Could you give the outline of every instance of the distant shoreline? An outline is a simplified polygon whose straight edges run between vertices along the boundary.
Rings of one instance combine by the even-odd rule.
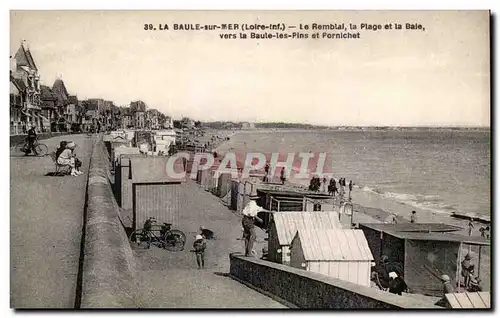
[[[377,131],[384,132],[390,132],[394,131],[399,132],[432,132],[436,131],[443,132],[451,131],[462,132],[491,132],[491,128],[482,128],[476,127],[472,128],[444,127],[325,127],[298,127],[276,128],[259,127],[255,128],[227,129],[221,128],[203,128],[207,130],[232,131],[235,133],[242,132],[284,132],[307,131],[318,131],[341,132]]]

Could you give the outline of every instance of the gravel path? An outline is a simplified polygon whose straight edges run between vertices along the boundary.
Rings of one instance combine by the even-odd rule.
[[[10,157],[10,163],[11,185],[10,184],[11,202],[10,216],[11,278],[10,288],[11,308],[74,308],[79,260],[87,174],[76,177],[67,176],[59,177],[45,175],[54,171],[54,166],[50,157],[29,157]],[[49,152],[54,150],[61,140],[73,140],[77,144],[76,153],[82,161],[85,173],[88,168],[92,144],[91,139],[83,134],[57,137],[41,141],[49,147]]]

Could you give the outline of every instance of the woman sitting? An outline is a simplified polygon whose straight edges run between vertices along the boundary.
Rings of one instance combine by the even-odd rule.
[[[71,142],[67,143],[66,147],[57,157],[57,163],[61,165],[66,165],[71,167],[71,175],[73,176],[77,176],[83,174],[83,172],[78,171],[76,168],[75,162],[75,158],[73,154],[73,150],[76,148],[76,144],[74,142]]]
[[[56,151],[56,161],[57,161],[61,153],[65,150],[68,143],[67,141],[61,141],[60,144],[59,148]]]

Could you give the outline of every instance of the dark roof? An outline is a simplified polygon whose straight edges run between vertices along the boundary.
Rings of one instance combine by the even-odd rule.
[[[52,88],[52,92],[56,95],[61,105],[67,105],[69,101],[68,102],[68,97],[69,95],[65,86],[64,82],[60,79],[56,79],[54,83]]]
[[[303,191],[304,192],[296,191],[281,191],[265,189],[259,189],[256,191],[273,196],[286,197],[295,198],[299,198],[306,197],[316,199],[332,199],[332,196],[325,194],[316,193]]]
[[[359,226],[363,226],[382,232],[388,231],[395,232],[426,232],[424,233],[433,232],[450,232],[462,230],[461,227],[451,225],[443,223],[402,223],[396,224],[374,223],[363,223]]]
[[[55,94],[51,91],[50,87],[43,85],[42,84],[40,88],[41,90],[41,98],[42,100],[53,101],[57,100],[57,98]]]
[[[27,66],[36,70],[38,70],[37,69],[32,56],[29,50],[25,50],[24,46],[22,44],[16,53],[15,57],[17,65],[22,66]]]
[[[429,241],[436,241],[453,242],[469,244],[474,245],[490,245],[490,243],[487,239],[480,237],[469,236],[463,235],[459,235],[448,233],[432,233],[410,232],[391,232],[393,233],[386,233],[402,239],[410,240]]]
[[[364,227],[373,229],[398,238],[406,240],[431,241],[454,242],[459,243],[463,243],[473,245],[490,245],[490,242],[484,238],[471,236],[453,234],[449,233],[439,232],[432,232],[430,233],[410,231],[398,231],[394,229],[390,231],[389,226],[394,224],[359,224],[360,230]],[[442,227],[446,229],[446,226],[450,227],[452,226],[440,223],[436,223],[436,228]],[[432,223],[428,223],[423,225],[432,227]],[[382,228],[387,227],[384,229]]]
[[[69,103],[76,105],[78,105],[78,100],[76,95],[71,95],[68,97]]]
[[[38,70],[35,63],[31,53],[28,49],[26,52],[26,54],[27,58],[30,65],[30,66],[36,70]]]

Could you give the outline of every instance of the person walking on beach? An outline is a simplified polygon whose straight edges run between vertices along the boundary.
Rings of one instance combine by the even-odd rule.
[[[323,177],[322,182],[323,180],[322,187],[322,192],[327,192],[327,181],[328,181],[326,177]]]
[[[387,218],[385,221],[385,223],[390,224],[397,224],[397,215],[395,213],[391,213]]]
[[[335,179],[333,178],[331,179],[330,179],[328,187],[328,194],[332,196],[334,195],[334,187]]]
[[[281,170],[281,172],[280,179],[283,185],[284,185],[286,180],[285,172],[285,168],[284,166]]]
[[[411,213],[410,220],[411,223],[416,223],[416,211],[412,211]]]
[[[265,174],[263,178],[263,182],[268,182],[269,167],[270,169],[269,163],[266,163],[265,168],[264,167]]]
[[[334,197],[337,193],[338,195],[338,190],[336,180],[332,178],[333,182],[332,186],[333,190],[333,195]]]
[[[351,200],[351,194],[353,187],[353,183],[351,179],[348,186],[349,188],[349,197]]]
[[[197,235],[193,244],[193,248],[192,253],[193,251],[196,255],[196,259],[198,267],[198,269],[204,268],[204,255],[206,247],[206,243],[205,242],[202,235]]]
[[[265,211],[265,210],[258,206],[255,201],[251,200],[244,209],[243,212],[242,227],[243,225],[243,237],[245,241],[245,256],[252,256],[253,247],[256,237],[255,226],[255,222],[263,223],[263,220],[257,216],[258,212]]]
[[[468,235],[471,236],[473,228],[474,228],[474,225],[472,219],[470,219],[468,223]]]
[[[483,239],[484,238],[486,237],[485,233],[485,229],[482,225],[479,229],[480,235]]]

